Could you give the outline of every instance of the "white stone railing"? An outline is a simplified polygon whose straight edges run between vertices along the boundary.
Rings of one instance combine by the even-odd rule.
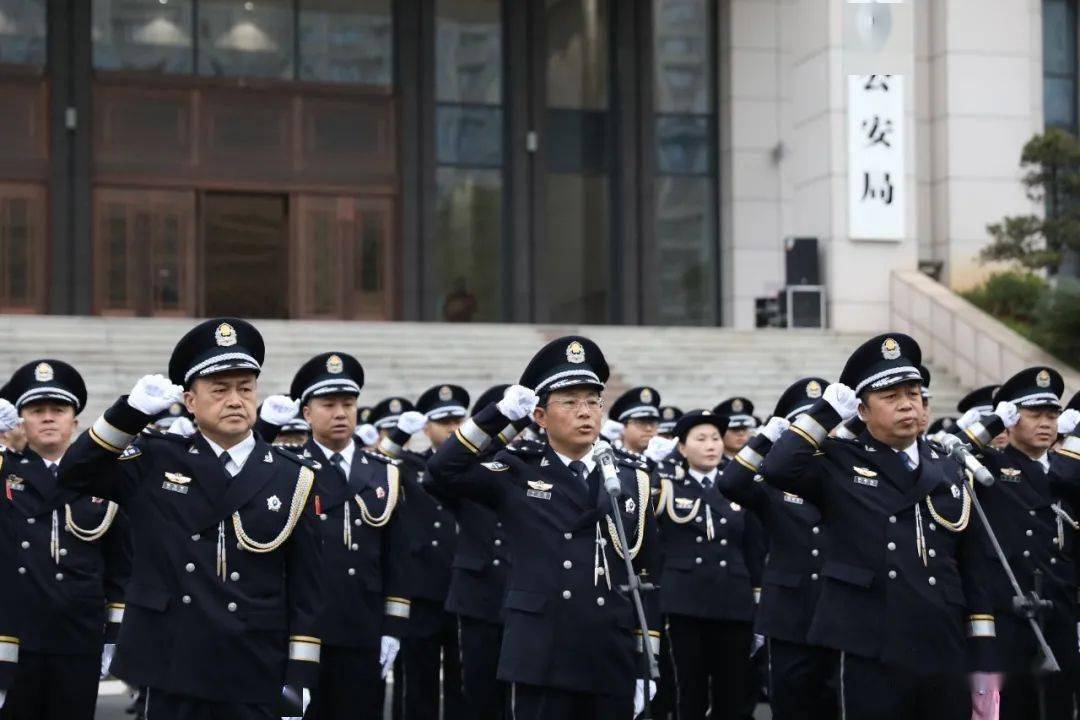
[[[1067,400],[1080,386],[1080,375],[1030,341],[918,270],[893,271],[890,281],[890,312],[891,328],[914,336],[922,347],[924,360],[958,377],[962,385],[970,388],[1000,382],[1026,367],[1046,365],[1061,371],[1065,380]]]

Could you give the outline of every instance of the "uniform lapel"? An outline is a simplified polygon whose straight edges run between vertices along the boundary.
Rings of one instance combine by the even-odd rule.
[[[264,458],[273,450],[259,435],[255,433],[255,446],[252,450],[239,474],[232,478],[215,509],[218,518],[223,518],[242,507],[269,482],[273,475],[274,462],[265,463]],[[228,474],[222,466],[222,473]],[[270,455],[272,462],[274,455]]]
[[[539,471],[546,481],[554,485],[554,490],[565,497],[578,508],[591,513],[595,505],[589,502],[588,494],[584,483],[573,475],[572,471],[562,461],[551,447],[547,446],[543,457],[547,462],[546,467],[542,462]],[[598,468],[594,468],[594,472],[598,472]]]
[[[1010,464],[1019,468],[1022,472],[1020,483],[1010,485],[1015,488],[1015,494],[1019,502],[1029,509],[1048,507],[1052,502],[1048,475],[1037,461],[1030,458],[1010,445],[1004,449],[1004,453]]]
[[[309,458],[320,464],[320,469],[316,472],[318,487],[317,493],[320,497],[320,505],[325,511],[334,508],[346,501],[349,494],[345,481],[313,439],[308,439],[303,448]],[[354,469],[356,463],[354,458]]]

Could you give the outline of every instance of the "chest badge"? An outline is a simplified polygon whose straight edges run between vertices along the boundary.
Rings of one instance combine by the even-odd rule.
[[[165,472],[165,480],[162,485],[162,489],[180,494],[187,494],[189,490],[189,486],[191,482],[191,478],[178,472]]]
[[[386,492],[383,487],[380,486],[375,489],[375,494],[378,499],[384,499],[386,495]]]
[[[960,488],[954,484],[950,484],[950,488],[952,495],[955,499],[960,499],[962,494]]]
[[[784,502],[793,504],[800,505],[804,504],[804,499],[798,495],[788,492],[784,492],[783,497]]]
[[[552,496],[550,491],[553,487],[553,484],[538,480],[531,480],[527,482],[528,487],[527,496],[539,499],[549,500]]]
[[[689,498],[679,497],[675,497],[675,507],[680,510],[688,510],[692,508],[694,504],[693,500]]]
[[[272,451],[268,451],[264,457],[263,460],[264,463],[272,463],[273,461],[273,455]]]
[[[628,514],[633,514],[637,508],[636,503],[633,498],[627,498],[624,505],[625,511]]]
[[[1000,470],[1000,479],[1005,482],[1011,482],[1016,483],[1020,482],[1021,469],[1013,468],[1009,468],[1007,467]]]
[[[731,502],[730,506],[733,511],[738,512],[742,510],[742,506],[735,502]]]
[[[282,504],[281,500],[275,495],[271,495],[267,500],[267,506],[270,511],[277,512],[281,510]]]

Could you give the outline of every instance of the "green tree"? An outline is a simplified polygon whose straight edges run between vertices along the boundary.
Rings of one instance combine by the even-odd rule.
[[[1001,222],[987,225],[993,242],[981,251],[982,261],[1011,261],[1031,270],[1045,269],[1051,276],[1056,275],[1065,249],[1080,253],[1080,139],[1062,130],[1054,128],[1034,136],[1025,144],[1021,158],[1021,167],[1025,172],[1022,182],[1031,201],[1044,204],[1046,217],[1031,215],[1004,217]]]

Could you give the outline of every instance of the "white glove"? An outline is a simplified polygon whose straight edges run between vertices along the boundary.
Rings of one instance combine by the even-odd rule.
[[[981,419],[981,414],[977,408],[972,408],[967,411],[958,419],[956,424],[961,430],[965,430]]]
[[[155,415],[169,408],[173,403],[180,402],[183,396],[183,388],[173,384],[166,378],[159,374],[142,376],[131,390],[127,401],[129,406],[147,415]]]
[[[837,382],[827,386],[822,397],[834,410],[841,418],[842,423],[857,415],[859,401],[853,390],[844,384]]]
[[[183,437],[191,437],[196,431],[194,424],[186,417],[182,416],[175,419],[168,429],[167,434],[172,434],[179,435]]]
[[[357,430],[356,434],[365,446],[373,446],[379,441],[379,433],[373,424],[362,424]]]
[[[1071,408],[1063,411],[1058,420],[1058,432],[1062,435],[1068,435],[1072,433],[1080,422],[1080,411]]]
[[[270,395],[264,400],[260,412],[260,418],[264,421],[273,425],[280,426],[295,418],[299,410],[300,402],[284,395]]]
[[[302,688],[302,697],[301,699],[302,711],[305,715],[310,703],[310,691],[306,688]],[[298,717],[285,717],[281,720],[303,720],[302,716]]]
[[[501,414],[511,421],[515,422],[531,415],[539,401],[539,397],[530,389],[519,385],[512,385],[505,391],[502,399],[498,401],[496,405]]]
[[[600,435],[611,443],[621,438],[625,430],[625,426],[621,423],[614,420],[609,419],[604,422]]]
[[[677,444],[677,440],[673,438],[670,439],[658,436],[654,436],[650,440],[644,453],[646,457],[658,464],[668,457],[674,449]]]
[[[790,427],[790,423],[785,418],[774,416],[768,422],[761,430],[761,434],[768,438],[771,442],[775,443],[784,432]]]
[[[391,636],[382,636],[380,646],[380,656],[379,661],[382,669],[381,674],[382,679],[386,678],[391,670],[400,649],[400,640]]]
[[[416,411],[408,411],[401,414],[397,423],[397,428],[407,434],[412,435],[422,430],[427,423],[427,419],[424,414]]]
[[[751,659],[764,647],[766,640],[764,635],[755,633],[749,655]]]
[[[5,703],[6,699],[6,695],[7,691],[5,690],[0,690],[0,709],[2,709]]]
[[[636,679],[634,703],[634,717],[636,718],[643,712],[645,704],[644,693],[644,684],[642,678]],[[649,697],[650,701],[654,698],[657,690],[656,682],[650,679],[649,682]]]
[[[1015,403],[1007,401],[1002,401],[997,404],[994,412],[1003,422],[1006,429],[1011,428],[1017,424],[1020,418],[1019,410]]]
[[[14,428],[20,423],[20,419],[18,413],[13,405],[6,399],[0,398],[0,433],[9,431]]]
[[[112,643],[106,643],[103,647],[101,658],[100,671],[100,679],[105,680],[109,675],[110,668],[116,649],[116,644]]]

